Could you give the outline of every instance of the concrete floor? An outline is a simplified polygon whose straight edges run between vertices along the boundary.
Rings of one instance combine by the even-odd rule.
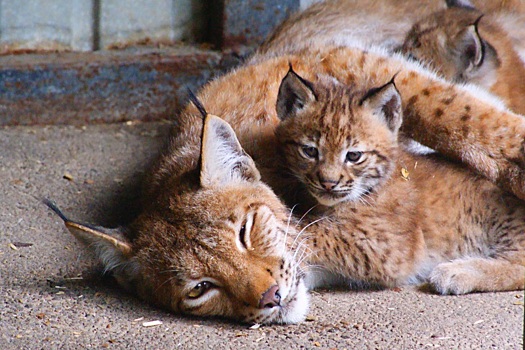
[[[524,294],[520,292],[474,294],[463,296],[438,296],[416,288],[370,292],[317,291],[313,293],[311,310],[307,321],[299,325],[265,326],[256,329],[219,320],[183,318],[154,308],[117,289],[110,279],[101,277],[96,263],[65,229],[60,219],[40,202],[43,197],[51,198],[73,219],[112,226],[129,219],[136,209],[136,201],[141,175],[162,145],[167,131],[167,123],[87,126],[82,128],[69,126],[41,127],[11,127],[0,129],[0,190],[3,208],[0,213],[0,349],[162,348],[265,349],[420,349],[431,348],[454,349],[523,349]],[[163,324],[153,327],[144,327],[143,322],[158,320]]]

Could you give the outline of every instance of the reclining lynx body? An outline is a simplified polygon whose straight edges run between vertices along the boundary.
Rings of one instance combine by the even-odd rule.
[[[227,123],[215,117],[207,117],[203,127],[199,110],[190,104],[179,117],[164,155],[150,172],[145,184],[144,211],[129,227],[115,231],[89,227],[64,218],[69,229],[92,248],[108,270],[113,272],[120,284],[134,291],[143,298],[172,311],[204,316],[222,316],[245,322],[298,322],[305,317],[308,301],[305,287],[316,287],[335,273],[346,281],[361,281],[387,286],[402,285],[416,279],[426,256],[422,232],[398,220],[399,230],[374,237],[355,236],[359,240],[347,240],[352,233],[335,230],[336,222],[324,218],[316,223],[308,216],[299,223],[305,230],[297,234],[294,219],[270,189],[259,177],[292,205],[302,196],[300,183],[289,176],[274,132],[280,121],[276,112],[276,102],[280,84],[291,64],[300,75],[311,81],[334,80],[361,89],[383,84],[394,76],[403,100],[404,120],[402,131],[407,135],[467,165],[492,181],[525,198],[525,180],[522,142],[525,138],[525,124],[521,117],[508,112],[489,96],[482,100],[475,98],[485,94],[472,88],[457,87],[441,80],[414,63],[404,61],[401,56],[391,56],[381,50],[363,50],[360,45],[341,47],[321,44],[305,50],[293,50],[293,54],[266,53],[253,59],[250,63],[208,84],[198,96],[208,112],[220,116],[233,127],[242,148]],[[311,274],[307,266],[315,261],[327,272],[321,276]],[[360,246],[365,254],[345,256],[345,246],[351,251]],[[372,263],[367,252],[379,250],[377,260]],[[399,209],[412,210],[415,204],[407,200]],[[373,207],[369,208],[360,215],[375,215]],[[319,237],[325,241],[315,244],[313,237]],[[404,194],[402,183],[398,191]]]

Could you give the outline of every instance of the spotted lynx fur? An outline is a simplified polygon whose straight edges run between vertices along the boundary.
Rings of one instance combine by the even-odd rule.
[[[487,180],[476,175],[460,164],[451,163],[436,154],[419,156],[408,153],[398,141],[398,132],[402,122],[401,98],[393,80],[380,87],[347,86],[331,81],[314,84],[305,80],[290,69],[280,87],[277,102],[277,113],[282,122],[277,128],[276,134],[286,161],[286,166],[320,205],[311,210],[307,219],[313,223],[309,231],[317,233],[310,236],[313,253],[309,262],[328,270],[314,273],[324,280],[330,272],[335,280],[358,280],[387,286],[428,279],[434,288],[442,294],[460,294],[476,291],[515,290],[525,288],[525,204]]]
[[[385,264],[376,265],[359,256],[347,255],[356,249],[353,241],[343,241],[342,231],[334,230],[335,221],[323,219],[312,225],[314,217],[296,218],[275,193],[288,200],[300,194],[297,180],[288,176],[275,134],[279,122],[276,106],[279,87],[291,64],[298,75],[314,83],[333,80],[359,89],[382,85],[394,76],[401,98],[404,117],[400,132],[471,168],[480,175],[525,199],[525,179],[523,146],[525,123],[521,117],[508,111],[496,100],[472,87],[455,86],[440,79],[417,64],[381,49],[365,48],[352,40],[334,46],[321,40],[306,49],[290,47],[288,54],[277,47],[273,52],[270,43],[247,64],[207,84],[197,95],[202,105],[189,104],[178,117],[163,155],[150,171],[145,184],[143,212],[127,227],[110,230],[73,221],[60,213],[70,231],[90,248],[121,285],[145,300],[177,313],[205,316],[220,316],[244,322],[273,323],[294,323],[303,320],[309,308],[307,288],[314,288],[331,279],[334,271],[346,282],[359,280],[385,286],[401,285],[410,281],[421,261],[425,261],[425,243],[421,232],[415,232],[409,223],[401,223],[408,235],[386,232],[393,238],[382,242],[364,237],[359,241],[369,247],[391,248]],[[310,267],[314,262],[326,271],[326,275],[313,275]],[[410,195],[400,189],[406,205],[411,206]],[[316,245],[309,237],[320,237]],[[408,171],[412,171],[414,164],[406,164]]]

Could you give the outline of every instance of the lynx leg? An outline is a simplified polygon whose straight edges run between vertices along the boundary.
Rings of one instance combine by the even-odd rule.
[[[502,260],[486,258],[463,258],[440,264],[435,267],[430,274],[429,280],[431,285],[441,294],[464,294],[472,292],[507,291],[524,289],[525,285],[525,266],[513,263],[506,260]]]

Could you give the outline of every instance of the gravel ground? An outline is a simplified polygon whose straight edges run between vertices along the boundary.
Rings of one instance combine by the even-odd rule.
[[[413,287],[375,292],[317,291],[313,293],[312,306],[307,321],[299,325],[265,326],[255,329],[221,320],[183,318],[149,306],[117,288],[112,280],[101,276],[100,268],[87,252],[67,231],[60,220],[40,200],[45,197],[53,199],[66,214],[77,220],[111,226],[129,220],[137,210],[136,200],[142,173],[163,145],[167,129],[166,123],[87,126],[82,128],[67,126],[41,127],[9,127],[0,130],[0,190],[3,206],[0,215],[0,349],[168,348],[259,349],[421,349],[430,348],[453,349],[523,349],[524,292],[471,294],[464,296],[439,296]],[[160,320],[160,325],[145,328],[144,322]]]

